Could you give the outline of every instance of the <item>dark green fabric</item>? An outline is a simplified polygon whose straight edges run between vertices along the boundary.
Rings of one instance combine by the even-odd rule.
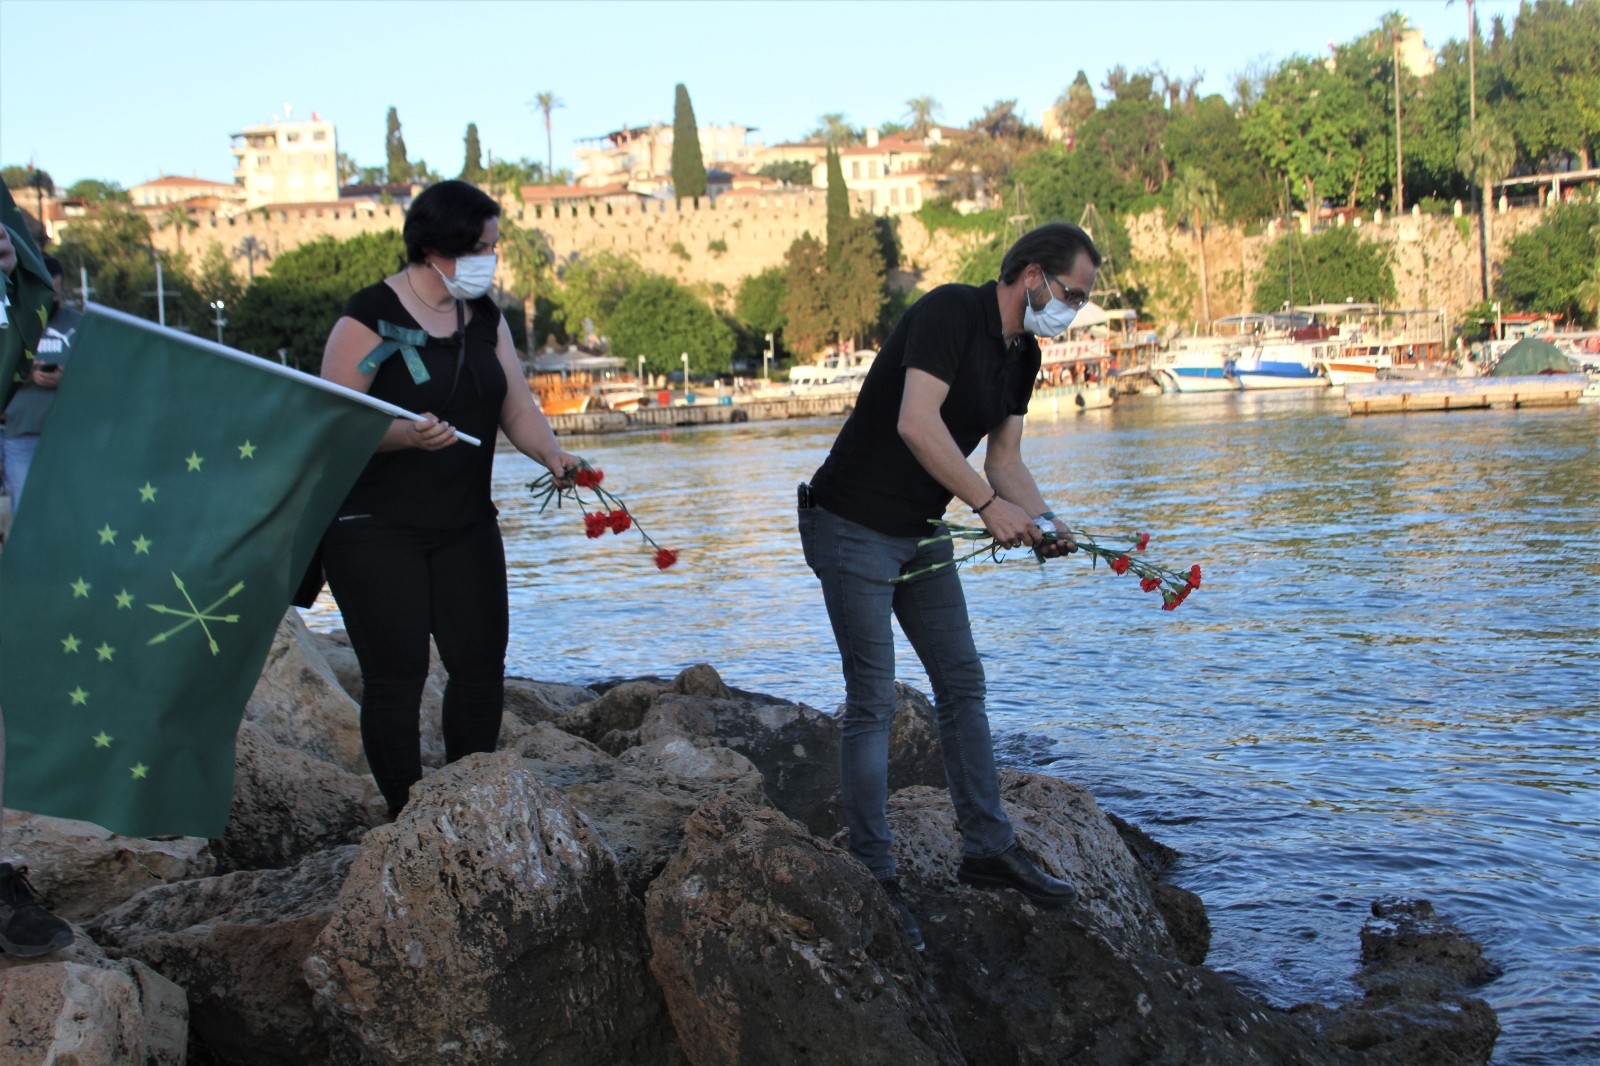
[[[314,379],[249,356],[229,357],[209,343],[92,305],[76,338],[81,357],[63,381],[0,564],[0,699],[9,735],[5,806],[90,821],[126,835],[222,835],[232,798],[235,733],[282,616],[331,517],[392,421],[390,415],[320,387]]]
[[[18,261],[15,271],[5,283],[10,304],[7,310],[7,328],[0,330],[0,410],[9,401],[33,357],[38,340],[48,319],[50,305],[54,298],[54,287],[41,255],[32,238],[25,219],[4,182],[0,179],[0,221],[9,233]]]

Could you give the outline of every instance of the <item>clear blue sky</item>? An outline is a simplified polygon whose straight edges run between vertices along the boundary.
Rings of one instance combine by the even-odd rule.
[[[903,119],[909,98],[934,96],[944,123],[962,126],[995,100],[1017,97],[1023,115],[1035,123],[1081,67],[1097,87],[1109,68],[1162,66],[1176,75],[1204,74],[1203,91],[1228,94],[1234,76],[1257,62],[1324,52],[1369,30],[1390,9],[1403,12],[1433,48],[1466,35],[1466,6],[1441,0],[759,0],[570,2],[399,0],[214,0],[206,3],[157,0],[0,0],[0,163],[42,166],[61,185],[90,176],[132,185],[167,173],[231,181],[230,134],[292,108],[297,117],[316,112],[335,121],[340,149],[363,165],[383,165],[386,109],[396,106],[410,156],[449,176],[461,168],[465,126],[476,121],[484,149],[501,158],[545,159],[543,121],[527,102],[547,89],[566,103],[553,117],[556,167],[573,167],[575,140],[672,116],[675,82],[687,84],[699,123],[754,125],[767,145],[800,138],[827,112],[841,112],[856,126]],[[1484,33],[1494,14],[1515,15],[1516,0],[1478,0]]]

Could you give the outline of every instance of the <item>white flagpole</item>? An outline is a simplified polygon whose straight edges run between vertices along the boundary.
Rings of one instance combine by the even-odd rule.
[[[188,345],[204,349],[215,355],[248,365],[259,370],[291,378],[303,384],[350,399],[394,416],[420,423],[426,421],[424,416],[319,377],[245,353],[199,336],[188,334],[90,301],[85,306],[85,311],[99,315],[128,326],[165,336]],[[456,439],[471,445],[481,446],[481,439],[457,430]]]

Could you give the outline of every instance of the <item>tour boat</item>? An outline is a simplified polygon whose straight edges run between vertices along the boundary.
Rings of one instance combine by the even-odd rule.
[[[1336,342],[1281,341],[1265,341],[1240,351],[1232,361],[1233,373],[1244,390],[1315,388],[1328,387],[1329,381],[1322,366],[1337,357],[1339,346]]]

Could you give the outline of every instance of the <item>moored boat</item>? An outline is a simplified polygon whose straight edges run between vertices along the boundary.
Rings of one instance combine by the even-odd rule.
[[[1248,390],[1306,388],[1328,387],[1329,381],[1322,364],[1334,359],[1339,345],[1324,341],[1314,342],[1285,340],[1262,342],[1239,352],[1232,361],[1232,371],[1241,388]]]

